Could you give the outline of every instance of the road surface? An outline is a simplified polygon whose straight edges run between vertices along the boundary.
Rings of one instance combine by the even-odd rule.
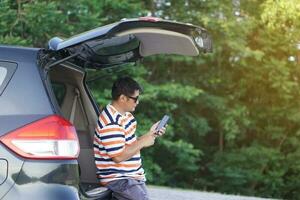
[[[217,193],[207,192],[203,192],[191,190],[180,189],[176,189],[164,187],[152,186],[148,186],[149,195],[151,200],[272,200],[270,199],[254,197],[249,197],[233,195],[226,195]]]

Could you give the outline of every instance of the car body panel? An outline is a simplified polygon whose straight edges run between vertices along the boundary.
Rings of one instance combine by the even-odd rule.
[[[45,160],[41,161],[29,160],[25,160],[23,165],[15,181],[15,183],[4,197],[3,200],[17,199],[21,197],[25,200],[40,199],[46,200],[77,199],[79,200],[79,190],[78,185],[79,181],[78,168],[78,164],[76,160],[72,160],[66,161],[62,160],[56,161],[57,160],[47,161]]]
[[[37,120],[53,113],[53,110],[43,83],[37,64],[37,56],[39,49],[27,48],[17,48],[2,46],[0,46],[0,61],[2,65],[14,63],[18,66],[13,75],[0,96],[0,120],[1,124],[0,129],[0,136],[1,136],[15,129]]]
[[[0,160],[2,160],[1,164],[5,164],[4,160],[5,161],[7,162],[6,169],[7,167],[6,171],[2,171],[2,169],[5,167],[1,166],[0,169],[1,169],[0,174],[0,180],[2,180],[0,186],[0,199],[11,189],[17,179],[18,176],[20,172],[24,162],[25,161],[14,154],[14,153],[9,150],[0,142]]]
[[[0,158],[0,185],[5,182],[6,178],[7,180],[8,166],[8,161],[6,159]]]

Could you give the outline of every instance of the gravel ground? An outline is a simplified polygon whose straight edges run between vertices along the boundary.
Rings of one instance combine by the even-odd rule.
[[[150,199],[153,200],[272,200],[270,199],[253,197],[249,197],[233,195],[226,195],[217,193],[207,192],[201,192],[192,190],[176,189],[164,187],[152,186],[148,186],[148,190],[150,195]]]

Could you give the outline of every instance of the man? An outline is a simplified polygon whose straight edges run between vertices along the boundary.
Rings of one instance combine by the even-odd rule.
[[[155,129],[158,123],[155,123],[147,133],[138,138],[136,137],[135,132],[137,123],[131,112],[133,112],[139,103],[139,96],[142,89],[136,81],[128,77],[120,78],[113,84],[112,91],[112,102],[105,107],[99,117],[95,133],[94,142],[95,161],[97,168],[97,175],[99,178],[101,183],[113,191],[113,198],[120,200],[144,200],[149,199],[145,183],[145,176],[141,161],[140,150],[153,145],[157,136],[164,134],[166,128],[162,128],[158,133]]]

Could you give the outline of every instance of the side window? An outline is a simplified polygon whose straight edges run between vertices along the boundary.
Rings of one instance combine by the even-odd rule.
[[[7,69],[5,67],[1,67],[0,65],[0,86],[1,86],[7,74]]]
[[[6,62],[0,61],[0,96],[1,96],[8,84],[17,68],[17,64],[16,63]]]
[[[62,105],[66,92],[66,88],[64,84],[62,83],[55,82],[53,83],[52,84],[53,91],[59,105],[60,106]]]

